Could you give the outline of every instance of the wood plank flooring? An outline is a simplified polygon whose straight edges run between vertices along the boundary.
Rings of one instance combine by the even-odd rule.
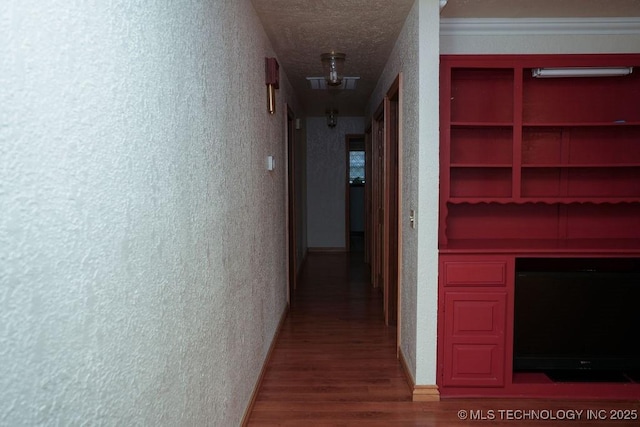
[[[278,337],[247,424],[253,426],[470,426],[494,425],[561,426],[586,425],[611,426],[640,426],[640,402],[567,401],[532,399],[451,399],[438,402],[412,402],[409,388],[396,355],[396,335],[394,327],[386,327],[383,322],[382,299],[379,291],[372,289],[360,254],[313,253],[308,255],[297,290],[293,296],[290,309]],[[635,419],[611,420],[614,415],[633,419],[635,413]],[[557,419],[527,420],[532,417]]]

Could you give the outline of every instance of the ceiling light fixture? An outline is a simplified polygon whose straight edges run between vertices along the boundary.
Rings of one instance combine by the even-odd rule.
[[[344,62],[346,57],[345,53],[339,53],[332,51],[333,52],[321,54],[321,63],[322,61],[326,81],[329,86],[338,86],[342,83]]]
[[[632,73],[633,67],[606,67],[602,68],[580,67],[575,68],[536,68],[532,69],[532,76],[535,78],[549,78],[572,77],[597,77],[620,76],[625,76]]]
[[[335,128],[337,124],[337,118],[338,110],[331,109],[327,109],[326,111],[327,119],[327,124],[329,128]]]

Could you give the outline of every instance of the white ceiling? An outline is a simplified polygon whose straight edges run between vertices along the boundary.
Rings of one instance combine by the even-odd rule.
[[[342,116],[363,116],[366,104],[381,73],[414,0],[251,0],[273,46],[280,64],[285,71],[307,115],[323,115],[326,108],[336,108]],[[441,13],[441,18],[488,18],[579,17],[640,17],[640,0],[449,0]],[[322,76],[320,54],[331,50],[346,53],[345,76],[360,76],[356,90],[313,90],[305,77]]]

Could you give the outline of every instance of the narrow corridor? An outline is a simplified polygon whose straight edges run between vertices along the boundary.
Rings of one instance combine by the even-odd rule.
[[[396,355],[396,328],[383,325],[382,294],[371,287],[366,267],[361,253],[339,254],[312,253],[308,255],[297,290],[292,298],[291,309],[281,329],[248,425],[298,425],[310,422],[314,425],[332,425],[367,421],[367,425],[388,425],[393,420],[397,421],[413,419],[413,410],[421,411],[417,406],[412,410],[410,391]],[[401,410],[403,419],[393,408],[397,402],[405,402]]]

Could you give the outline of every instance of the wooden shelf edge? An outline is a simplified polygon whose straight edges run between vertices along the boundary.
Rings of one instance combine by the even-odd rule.
[[[452,168],[510,168],[514,167],[510,164],[482,164],[478,163],[470,164],[472,163],[467,164],[459,163],[453,163],[449,166]]]
[[[579,255],[588,255],[599,254],[604,256],[609,255],[623,255],[636,256],[640,255],[640,239],[634,239],[508,239],[449,239],[447,245],[439,248],[440,254],[453,253],[534,253],[538,254],[553,253],[571,253]]]
[[[498,121],[494,122],[486,121],[452,121],[449,125],[453,128],[459,128],[470,127],[468,128],[483,127],[491,128],[493,127],[508,128],[512,128],[515,124],[512,122],[502,122]]]
[[[640,126],[640,121],[613,121],[611,122],[543,122],[538,123],[530,122],[525,122],[521,125],[524,128],[553,127],[553,128],[564,127],[629,127]]]
[[[583,168],[596,169],[607,168],[611,169],[620,168],[640,168],[640,163],[626,163],[594,164],[555,164],[549,163],[551,164],[536,163],[538,164],[522,164],[521,168],[525,169],[544,168]]]
[[[459,198],[448,198],[445,203],[454,205],[463,204],[510,204],[514,205],[531,204],[565,205],[570,204],[620,204],[625,203],[627,204],[640,203],[640,198],[627,198],[623,197],[617,198],[611,198],[607,197],[599,198],[579,198],[565,197],[561,198],[547,197],[523,197],[516,199],[508,197],[502,198],[461,197]]]

